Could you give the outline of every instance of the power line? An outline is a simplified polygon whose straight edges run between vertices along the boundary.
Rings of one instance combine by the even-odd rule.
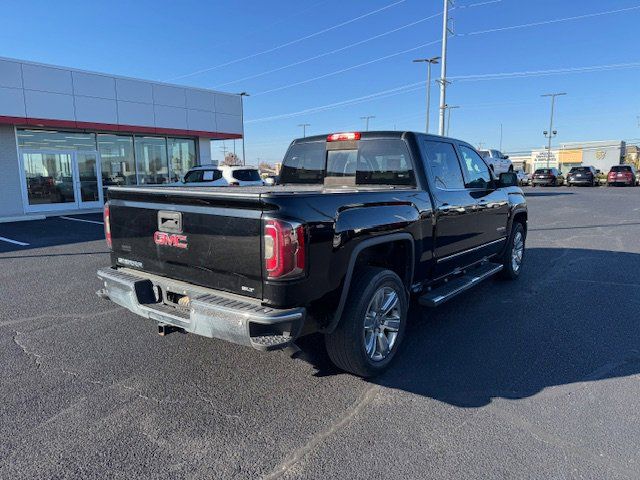
[[[585,73],[593,71],[610,70],[625,68],[631,68],[640,67],[640,62],[629,62],[631,63],[610,64],[579,67],[573,67],[557,69],[552,69],[533,71],[525,71],[482,74],[466,75],[450,77],[449,78],[459,81],[494,80],[504,78],[513,78],[551,75],[569,73]]]
[[[425,17],[393,29],[365,39],[330,51],[326,52],[301,60],[279,67],[235,80],[217,85],[214,88],[224,87],[225,86],[238,83],[247,80],[256,78],[309,62],[327,56],[335,54],[340,52],[369,42],[385,36],[419,24],[442,15],[442,12]],[[490,3],[493,3],[497,0],[494,0]]]
[[[371,60],[335,71],[282,86],[262,91],[255,94],[255,96],[262,95],[279,91],[329,77],[371,64],[397,56],[417,50],[421,48],[439,43],[441,40],[436,40],[418,46]]]
[[[393,7],[405,2],[407,0],[397,0],[392,3],[359,16],[332,26],[313,33],[268,49],[229,61],[221,64],[171,78],[170,80],[174,80],[186,78],[214,70],[266,54],[270,53],[315,37],[365,18]]]
[[[420,90],[424,87],[424,82],[419,81],[402,85],[397,87],[355,98],[289,113],[276,115],[249,120],[245,123],[255,123],[289,118],[305,114],[309,114],[355,104],[374,99],[385,98],[391,96],[410,92]],[[484,80],[496,75],[511,75],[518,74],[515,78],[519,78],[525,76],[524,74],[532,75],[574,73],[582,73],[594,71],[598,71],[597,68],[609,70],[620,68],[640,67],[640,62],[634,63],[617,64],[585,67],[579,67],[568,69],[543,70],[532,72],[513,72],[497,74],[491,74],[471,75],[463,77],[448,77],[456,79],[456,81],[467,81]],[[466,108],[501,105],[505,105],[506,103],[488,104],[465,105]]]
[[[459,34],[459,36],[466,36],[477,35],[496,32],[544,25],[562,22],[566,21],[570,21],[612,14],[625,12],[640,9],[640,5],[636,6],[588,14],[562,18],[529,23],[489,29]]]

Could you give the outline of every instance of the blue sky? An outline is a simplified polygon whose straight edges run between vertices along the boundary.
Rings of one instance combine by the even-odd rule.
[[[412,58],[440,55],[442,0],[301,1],[281,0],[276,2],[218,0],[214,2],[181,1],[91,2],[52,2],[36,1],[7,3],[3,9],[3,27],[0,31],[0,55],[97,71],[251,94],[245,101],[247,160],[279,161],[291,139],[301,135],[300,123],[310,123],[308,134],[364,129],[360,116],[375,115],[369,128],[423,130],[425,109],[424,64],[413,64]],[[640,49],[638,43],[640,0],[457,0],[452,15],[456,35],[449,39],[448,74],[451,78],[504,73],[561,70],[598,66],[594,71],[495,79],[479,78],[457,78],[449,88],[447,102],[461,107],[452,112],[450,135],[498,148],[500,123],[503,127],[503,150],[512,152],[543,146],[542,131],[548,128],[549,101],[539,95],[548,92],[568,92],[556,105],[557,142],[623,139],[640,141],[640,130],[636,116],[640,114]],[[472,34],[478,32],[622,9],[627,11],[539,25]],[[436,127],[438,88],[432,85],[432,130]],[[347,102],[335,108],[317,109],[340,102]],[[634,63],[633,67],[600,67]]]

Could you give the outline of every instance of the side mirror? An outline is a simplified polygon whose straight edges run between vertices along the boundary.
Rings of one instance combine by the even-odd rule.
[[[513,172],[507,172],[499,174],[498,187],[500,188],[516,186],[518,185],[518,181],[517,174]]]
[[[501,158],[505,159],[509,159],[509,156],[507,155],[503,155],[503,157]]]

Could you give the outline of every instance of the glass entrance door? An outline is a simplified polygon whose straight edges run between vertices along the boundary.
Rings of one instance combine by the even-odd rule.
[[[102,207],[102,194],[100,182],[100,164],[97,152],[22,150],[23,198],[26,212],[41,212],[72,209]]]
[[[98,156],[96,152],[74,152],[74,164],[76,172],[76,196],[78,204],[80,208],[86,208],[101,207],[101,202],[102,190],[99,184],[99,180],[100,176],[99,171],[100,166],[98,160]]]

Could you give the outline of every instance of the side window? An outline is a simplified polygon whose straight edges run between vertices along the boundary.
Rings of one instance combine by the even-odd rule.
[[[465,171],[465,176],[467,180],[466,185],[469,188],[487,188],[491,180],[491,176],[488,167],[479,155],[472,149],[464,145],[459,145],[460,150],[463,158],[463,167]]]
[[[193,183],[200,182],[202,181],[203,171],[201,170],[193,170],[188,172],[185,176],[184,181],[186,183]]]
[[[445,142],[423,140],[424,153],[435,187],[441,189],[462,189],[465,187],[459,162],[454,148],[452,144]]]

